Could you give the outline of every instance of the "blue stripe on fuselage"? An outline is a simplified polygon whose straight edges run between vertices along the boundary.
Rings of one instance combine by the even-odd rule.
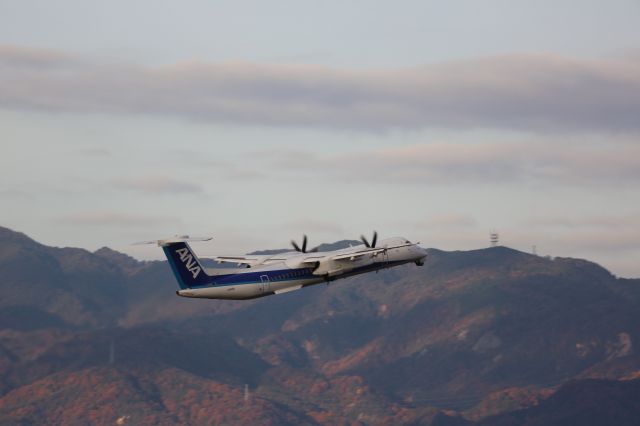
[[[262,281],[261,277],[267,276],[271,283],[291,281],[296,281],[306,279],[316,279],[322,277],[313,274],[313,268],[300,268],[296,269],[266,270],[261,271],[233,274],[210,276],[211,280],[209,283],[192,287],[193,288],[211,287],[222,286],[252,284],[260,283]],[[368,265],[356,268],[343,274],[337,276],[334,278],[348,277],[356,274],[385,268],[399,264],[406,263],[405,261],[387,261]]]
[[[258,283],[262,281],[261,277],[267,276],[270,282],[280,282],[294,280],[313,278],[318,278],[312,274],[313,268],[300,268],[298,269],[271,270],[243,273],[224,276],[222,279],[216,279],[215,285],[247,284]]]

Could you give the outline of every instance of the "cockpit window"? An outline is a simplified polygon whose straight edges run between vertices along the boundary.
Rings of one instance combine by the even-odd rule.
[[[406,245],[407,244],[411,244],[412,243],[408,240],[405,240]]]

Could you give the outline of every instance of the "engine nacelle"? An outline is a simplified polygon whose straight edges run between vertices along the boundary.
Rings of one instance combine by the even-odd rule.
[[[328,259],[320,261],[313,274],[319,276],[326,276],[331,277],[340,275],[351,271],[354,269],[370,265],[376,262],[372,256],[364,256],[359,258],[354,258],[354,260],[347,259],[335,260]]]

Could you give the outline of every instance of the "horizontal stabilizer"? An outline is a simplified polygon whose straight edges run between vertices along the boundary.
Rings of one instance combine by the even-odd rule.
[[[158,244],[157,245],[162,247],[167,246],[172,244],[188,242],[208,241],[212,239],[212,237],[189,237],[188,235],[184,235],[180,236],[177,235],[166,239],[158,240],[143,241],[134,243],[133,245]]]

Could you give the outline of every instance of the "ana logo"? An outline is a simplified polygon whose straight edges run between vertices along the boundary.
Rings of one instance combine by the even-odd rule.
[[[181,249],[177,249],[176,252],[180,257],[180,260],[184,263],[187,270],[192,273],[194,280],[198,276],[201,271],[201,269],[198,265],[194,257],[186,247]]]

